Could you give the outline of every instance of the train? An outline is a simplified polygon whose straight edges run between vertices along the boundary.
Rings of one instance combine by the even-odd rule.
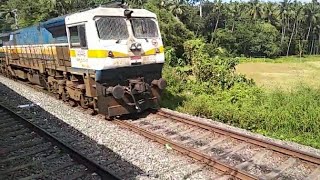
[[[86,109],[91,109],[95,112],[104,115],[108,119],[127,114],[139,113],[149,109],[158,109],[162,92],[167,86],[166,80],[162,78],[162,71],[165,59],[163,43],[156,14],[144,9],[131,9],[120,5],[115,7],[101,6],[50,19],[32,26],[0,34],[0,73],[8,77],[25,81],[42,88],[53,94],[58,98],[73,105],[78,105]]]

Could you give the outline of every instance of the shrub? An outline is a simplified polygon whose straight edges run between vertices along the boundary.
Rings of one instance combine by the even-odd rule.
[[[229,58],[211,57],[208,53],[207,49],[207,45],[200,39],[195,39],[197,40],[192,40],[185,42],[184,47],[185,51],[185,55],[188,60],[189,64],[191,64],[193,68],[193,74],[196,78],[197,81],[210,83],[213,86],[217,86],[223,89],[227,89],[233,86],[237,82],[242,82],[250,84],[254,84],[252,80],[247,80],[244,76],[240,76],[235,73],[235,66],[239,63],[238,59],[233,58]]]

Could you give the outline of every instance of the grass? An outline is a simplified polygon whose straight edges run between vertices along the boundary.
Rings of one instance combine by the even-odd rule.
[[[303,61],[297,61],[292,59],[288,60],[281,60],[281,63],[277,63],[263,62],[259,60],[255,61],[247,62],[243,62],[237,66],[237,73],[246,75],[248,78],[252,78],[256,82],[258,86],[262,87],[268,90],[280,89],[285,90],[291,90],[298,85],[304,84],[311,87],[318,88],[320,87],[320,57],[313,56]]]
[[[300,63],[314,61],[318,61],[320,60],[320,56],[318,55],[309,55],[301,57],[299,56],[284,56],[272,59],[270,58],[261,57],[259,58],[252,58],[240,57],[239,59],[240,63],[256,62],[260,62],[277,63],[291,62]]]

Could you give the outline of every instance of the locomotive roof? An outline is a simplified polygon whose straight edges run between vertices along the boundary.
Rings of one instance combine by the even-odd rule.
[[[54,27],[63,26],[66,24],[73,24],[86,21],[91,20],[96,16],[107,16],[124,17],[124,10],[126,9],[120,8],[114,8],[98,7],[93,9],[68,15],[61,16],[54,18],[48,20],[44,22],[41,22],[38,24],[24,28],[21,29],[13,30],[10,32],[4,33],[0,33],[0,37],[5,37],[11,35],[9,34],[14,34],[19,33],[23,31],[25,31],[31,28],[35,28],[42,27],[46,29],[49,29]],[[157,18],[155,14],[147,10],[143,9],[128,9],[133,11],[132,15],[130,16],[135,17],[144,17]]]
[[[5,33],[0,33],[0,38],[10,36],[11,33],[9,32]]]
[[[124,13],[125,9],[121,8],[115,8],[97,7],[99,8],[92,9],[87,11],[75,13],[67,16],[65,20],[66,24],[72,24],[86,21],[91,20],[95,17],[98,16],[107,16],[124,17]],[[153,13],[147,10],[143,9],[128,9],[134,12],[132,14],[131,16],[134,17],[145,17],[156,18],[156,15]]]
[[[44,26],[43,27],[48,29],[48,28],[60,26],[64,26],[65,24],[65,19],[66,15],[62,16],[61,16],[54,18],[50,19],[44,22],[40,23],[40,26]]]

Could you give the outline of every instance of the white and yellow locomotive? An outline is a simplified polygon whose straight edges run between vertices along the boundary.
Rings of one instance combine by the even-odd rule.
[[[161,74],[164,61],[164,50],[156,15],[144,9],[134,9],[99,7],[96,8],[52,19],[34,26],[18,30],[0,35],[1,42],[0,53],[0,71],[4,74],[11,77],[26,80],[43,87],[56,94],[57,97],[69,102],[74,105],[78,104],[85,108],[91,107],[96,111],[109,117],[143,111],[149,108],[158,108],[161,92],[166,86],[165,80],[161,78]]]

